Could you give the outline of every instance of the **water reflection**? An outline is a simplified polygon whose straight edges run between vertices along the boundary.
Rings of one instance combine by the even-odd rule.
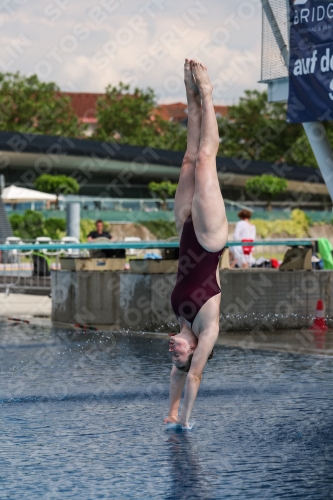
[[[325,349],[326,339],[326,331],[314,331],[313,334],[315,344],[316,348],[320,350],[324,350]]]
[[[176,500],[193,499],[205,499],[212,498],[212,488],[201,465],[199,457],[199,452],[195,440],[195,436],[185,431],[168,431],[169,436],[167,440],[168,450],[170,454],[170,460],[172,468],[171,473],[171,490],[167,498]]]

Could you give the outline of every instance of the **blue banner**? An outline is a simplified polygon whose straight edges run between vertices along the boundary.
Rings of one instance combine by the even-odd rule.
[[[326,0],[290,0],[290,50],[289,73],[289,93],[287,115],[287,122],[292,123],[333,120],[333,2]]]

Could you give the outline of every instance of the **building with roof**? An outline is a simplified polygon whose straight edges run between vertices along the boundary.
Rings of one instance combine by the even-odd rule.
[[[72,107],[74,111],[80,122],[85,124],[87,128],[85,135],[89,137],[93,135],[95,131],[97,123],[96,112],[96,104],[98,99],[103,97],[104,94],[100,93],[67,92],[61,92],[61,94],[70,97]]]
[[[74,111],[79,120],[87,126],[87,129],[85,135],[90,138],[95,132],[97,123],[96,112],[96,104],[98,99],[103,97],[105,94],[97,93],[69,92],[61,92],[62,95],[68,96],[71,100],[71,104]],[[175,103],[169,104],[161,104],[156,110],[156,114],[160,116],[165,120],[175,122],[187,126],[187,104],[179,102]],[[228,106],[215,106],[216,115],[218,118],[226,115],[228,110]]]
[[[6,180],[6,186],[12,184],[33,189],[34,180],[43,173],[64,174],[74,177],[80,185],[80,195],[109,198],[150,198],[148,185],[151,180],[160,181],[168,179],[173,182],[178,182],[183,153],[142,147],[99,142],[88,139],[74,139],[66,137],[39,135],[29,135],[13,132],[0,132],[0,169]],[[287,179],[287,192],[282,194],[274,200],[273,205],[285,207],[323,210],[331,207],[331,200],[319,169],[305,167],[276,164],[269,162],[247,160],[236,158],[217,157],[217,173],[226,199],[243,203],[249,206],[259,207],[266,203],[258,200],[255,195],[249,195],[245,190],[245,182],[253,176],[269,173]]]

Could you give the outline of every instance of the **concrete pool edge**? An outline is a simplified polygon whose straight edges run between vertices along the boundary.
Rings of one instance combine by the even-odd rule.
[[[176,279],[176,273],[152,274],[127,273],[118,271],[100,271],[84,272],[58,271],[52,274],[52,321],[59,322],[89,324],[94,325],[97,321],[101,324],[119,324],[121,328],[140,331],[150,329],[170,328],[176,320],[171,304],[170,298]],[[253,272],[234,272],[230,270],[220,270],[221,291],[220,328],[224,331],[238,331],[262,329],[275,330],[301,329],[310,327],[316,314],[316,307],[319,299],[324,300],[326,320],[329,326],[333,328],[333,271],[295,271],[287,273],[262,269]]]

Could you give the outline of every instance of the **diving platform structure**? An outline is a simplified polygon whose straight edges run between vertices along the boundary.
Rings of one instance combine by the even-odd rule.
[[[262,44],[261,77],[260,83],[267,83],[268,87],[268,98],[269,102],[287,102],[289,89],[289,41],[290,23],[289,0],[261,0],[263,13],[262,32]],[[317,162],[330,196],[333,202],[333,151],[327,137],[326,131],[322,122],[310,122],[302,124]]]

